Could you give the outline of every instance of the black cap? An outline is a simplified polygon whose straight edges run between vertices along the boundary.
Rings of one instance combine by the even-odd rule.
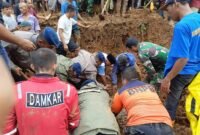
[[[70,52],[74,52],[78,47],[79,49],[79,45],[78,45],[73,41],[71,40],[68,44],[68,49]]]
[[[126,42],[126,46],[127,48],[131,48],[133,46],[137,46],[138,44],[138,40],[137,39],[133,37],[129,37]]]
[[[116,63],[116,59],[112,54],[108,54],[107,58],[108,60],[111,64],[115,64]]]
[[[166,9],[168,5],[178,2],[186,2],[190,3],[192,1],[190,0],[165,0],[165,4],[163,6],[162,5],[160,9],[164,9],[162,10]]]

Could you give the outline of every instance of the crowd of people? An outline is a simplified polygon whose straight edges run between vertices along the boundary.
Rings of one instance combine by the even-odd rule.
[[[49,15],[45,16],[38,15],[33,5],[35,1],[13,1],[1,2],[1,6],[2,15],[0,27],[1,32],[0,37],[1,42],[0,49],[0,65],[2,72],[0,79],[0,89],[2,89],[0,96],[0,133],[26,135],[32,134],[37,135],[103,135],[119,135],[121,134],[116,117],[124,108],[127,113],[127,122],[123,132],[126,135],[174,135],[173,127],[176,119],[176,112],[180,98],[185,88],[188,86],[189,92],[186,102],[186,113],[190,123],[193,135],[200,135],[200,130],[199,113],[200,105],[199,101],[200,77],[200,14],[193,11],[190,7],[190,0],[166,0],[164,4],[160,9],[167,11],[172,20],[176,22],[170,49],[164,47],[155,43],[140,41],[134,37],[128,37],[124,45],[127,51],[115,56],[99,50],[93,53],[81,48],[81,42],[80,27],[89,28],[92,24],[84,20],[79,13],[86,4],[85,10],[91,15],[93,14],[93,4],[96,2],[104,7],[104,3],[108,3],[106,12],[115,7],[118,14],[120,11],[123,17],[129,7],[139,8],[144,1],[119,0],[115,1],[111,0],[103,1],[86,0],[80,1],[71,0],[59,1],[61,5],[61,15],[57,24],[57,30],[47,26],[41,30],[38,19],[41,18],[48,20],[55,11],[57,4],[57,0],[50,0],[48,1],[36,1],[38,5],[50,10]],[[146,71],[148,76],[145,81],[141,81],[141,73],[140,68],[136,63],[136,55],[137,53]],[[111,88],[115,94],[111,102],[108,92]],[[6,68],[10,70],[17,85],[14,85],[10,76]],[[161,101],[159,95],[164,95],[167,97],[164,105]],[[107,68],[112,68],[111,73],[107,72]],[[122,83],[122,87],[118,86]]]

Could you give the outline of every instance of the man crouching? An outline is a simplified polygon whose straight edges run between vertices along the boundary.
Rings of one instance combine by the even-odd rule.
[[[137,80],[137,75],[136,70],[132,67],[127,67],[129,68],[125,69],[122,75],[123,77],[123,85],[124,85],[115,95],[112,106],[112,111],[117,115],[122,109],[124,107],[128,114],[127,119],[127,123],[125,131],[125,135],[173,135],[172,124],[172,122],[168,113],[158,96],[153,86],[143,82]]]
[[[73,76],[78,78],[78,79],[74,79],[74,81],[76,80],[76,86],[80,88],[79,92],[78,90],[79,100],[80,112],[81,118],[80,122],[79,127],[75,129],[73,135],[120,135],[119,128],[116,120],[115,117],[111,111],[109,103],[110,103],[110,99],[108,93],[100,86],[93,80],[84,79],[84,78],[81,74],[81,65],[78,63],[74,63],[71,67],[72,73],[75,75]]]

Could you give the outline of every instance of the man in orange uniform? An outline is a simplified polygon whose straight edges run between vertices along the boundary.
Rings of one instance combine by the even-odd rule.
[[[112,105],[112,111],[117,115],[122,109],[124,107],[128,114],[127,119],[128,120],[125,131],[125,135],[173,135],[172,124],[170,117],[167,111],[160,100],[153,86],[137,80],[137,74],[134,68],[135,67],[129,67],[123,72],[122,77],[123,75],[123,80],[122,82],[124,86],[115,94]]]

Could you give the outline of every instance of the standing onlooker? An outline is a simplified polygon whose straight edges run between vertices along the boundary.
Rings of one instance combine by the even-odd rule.
[[[20,23],[24,21],[27,21],[31,23],[32,27],[32,31],[38,33],[40,30],[39,22],[37,18],[29,13],[28,5],[25,3],[20,3],[19,6],[21,12],[21,16],[20,14],[17,18],[18,23]]]
[[[72,30],[72,26],[76,24],[82,27],[83,27],[87,28],[88,27],[80,23],[73,19],[74,15],[75,17],[76,11],[76,10],[74,6],[70,5],[68,5],[67,10],[65,14],[61,16],[58,22],[57,32],[59,39],[63,44],[63,47],[66,52],[68,50],[68,46],[67,46],[71,38]]]
[[[124,16],[127,10],[128,4],[128,0],[116,0],[116,11],[119,16],[122,12],[122,16]]]
[[[167,0],[165,6],[169,14],[174,21],[178,21],[174,28],[174,33],[166,65],[164,73],[165,77],[162,82],[161,86],[161,90],[166,93],[168,94],[168,96],[166,100],[166,107],[173,121],[174,119],[175,121],[176,111],[178,106],[179,100],[184,89],[190,83],[194,77],[200,70],[200,15],[197,13],[193,13],[189,5],[189,0]]]
[[[4,3],[3,6],[3,17],[4,23],[7,29],[11,30],[9,31],[14,31],[17,27],[17,23],[16,18],[12,13],[12,9],[10,4],[8,3]]]

